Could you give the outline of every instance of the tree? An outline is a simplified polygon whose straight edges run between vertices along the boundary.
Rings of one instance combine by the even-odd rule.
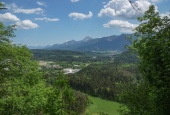
[[[166,115],[170,114],[170,108],[169,110],[170,104],[170,99],[169,101],[170,95],[170,44],[170,18],[167,16],[161,17],[158,12],[155,11],[155,7],[156,6],[152,5],[149,8],[149,10],[145,12],[144,16],[137,18],[140,23],[140,25],[139,26],[135,28],[135,33],[134,35],[138,38],[134,40],[132,44],[129,48],[136,52],[139,56],[140,60],[139,67],[140,72],[143,78],[143,80],[149,84],[148,87],[150,90],[148,94],[149,94],[150,101],[151,105],[148,106],[150,106],[152,110],[152,114],[159,115]]]
[[[65,76],[61,73],[60,73],[56,76],[55,77],[56,79],[52,85],[53,87],[52,91],[49,95],[48,103],[46,109],[47,113],[50,113],[52,115],[69,115],[76,114],[74,110],[71,109],[72,104],[74,100],[73,93],[73,92],[68,83],[67,80],[66,76]],[[78,109],[78,106],[77,107]]]
[[[55,87],[47,84],[41,73],[38,68],[39,68],[38,64],[37,62],[32,60],[32,56],[29,49],[25,46],[12,44],[12,43],[9,38],[15,37],[14,30],[15,30],[14,26],[6,26],[2,23],[0,21],[0,114],[3,115],[25,115],[23,114],[32,115],[39,114],[58,115],[57,111],[58,112],[62,111],[63,115],[64,114],[71,112],[66,110],[71,102],[68,102],[72,99],[71,90],[69,87],[66,83],[66,79],[62,79],[62,76],[58,79],[55,81],[57,86]],[[51,106],[50,99],[55,102],[51,103],[55,106]],[[49,108],[52,110],[54,111],[48,111],[49,107],[53,107],[54,109]],[[0,7],[3,6],[0,2]],[[55,97],[57,98],[52,98]],[[63,98],[58,98],[61,97]],[[61,109],[59,108],[62,107]]]
[[[14,29],[11,25],[7,27],[0,23],[0,74],[0,114],[31,114],[40,113],[44,111],[44,106],[47,102],[48,98],[48,94],[50,90],[46,85],[45,80],[42,79],[42,76],[38,69],[38,63],[30,59],[32,58],[31,54],[29,50],[24,46],[19,46],[11,43],[11,42],[8,37],[12,37],[16,36],[13,33]]]

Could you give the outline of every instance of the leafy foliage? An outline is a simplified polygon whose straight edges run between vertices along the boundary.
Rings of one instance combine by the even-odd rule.
[[[66,76],[61,73],[53,71],[46,69],[45,69],[41,71],[44,73],[43,75],[49,85],[53,87],[52,93],[50,94],[47,107],[48,109],[46,110],[52,113],[50,114],[55,114],[55,112],[59,112],[56,114],[67,114],[67,113],[72,114],[79,114],[84,112],[89,103],[87,95],[81,92],[74,90],[70,89],[67,76]],[[63,112],[68,112],[66,113]],[[57,105],[57,109],[56,107]],[[58,104],[59,103],[61,104]]]
[[[23,114],[32,115],[36,115],[36,114],[40,115],[44,114],[51,115],[65,114],[63,115],[72,114],[76,114],[77,111],[71,110],[70,107],[74,99],[73,96],[73,92],[69,86],[67,80],[64,75],[60,75],[55,79],[54,84],[55,85],[49,85],[43,77],[43,74],[39,71],[39,67],[37,62],[32,60],[32,56],[30,50],[25,46],[12,44],[10,40],[11,37],[15,37],[14,30],[14,26],[6,26],[2,23],[0,23],[0,114],[5,115],[25,115]],[[3,6],[2,2],[1,4],[0,2],[0,7]]]
[[[7,37],[13,37],[13,30],[15,30],[11,27],[5,27],[1,22],[0,24],[2,25],[0,28],[1,35],[0,54],[1,52],[0,61],[0,87],[1,85],[0,92],[0,113],[3,114],[32,114],[39,113],[44,111],[44,106],[47,102],[47,96],[50,90],[49,89],[46,85],[45,81],[42,78],[42,76],[38,69],[38,67],[37,63],[31,60],[31,56],[30,52],[25,46],[21,46],[15,45],[10,43],[10,41]]]
[[[158,12],[155,11],[155,6],[151,5],[148,11],[146,11],[143,17],[139,17],[138,19],[141,24],[135,29],[135,35],[137,39],[133,41],[132,45],[129,48],[136,52],[139,56],[140,60],[139,67],[140,72],[143,78],[143,82],[136,86],[132,91],[136,92],[132,96],[131,94],[127,95],[127,98],[125,103],[131,107],[130,112],[136,112],[140,114],[147,114],[152,115],[150,114],[159,115],[169,115],[170,113],[170,108],[169,110],[170,104],[169,98],[170,94],[170,70],[170,20],[168,16],[161,17]],[[142,96],[147,98],[143,99],[139,99],[135,98],[136,93],[138,97],[140,98],[142,94],[137,92],[140,91],[145,93],[142,93],[146,95]],[[134,101],[130,102],[128,101],[128,97],[133,97]],[[141,103],[142,106],[137,107],[137,103]],[[143,87],[142,89],[139,87]]]

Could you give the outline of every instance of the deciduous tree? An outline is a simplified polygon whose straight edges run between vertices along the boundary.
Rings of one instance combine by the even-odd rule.
[[[170,113],[170,108],[169,110],[170,104],[170,99],[169,101],[170,95],[170,18],[167,16],[161,17],[159,13],[155,10],[155,5],[150,5],[149,10],[145,12],[144,16],[138,18],[139,23],[140,22],[139,26],[135,28],[135,33],[134,35],[138,38],[134,40],[132,44],[129,48],[136,52],[139,56],[140,60],[139,67],[139,69],[144,81],[148,83],[148,87],[150,90],[148,94],[150,102],[151,111],[152,111],[150,114],[159,115],[169,115]],[[140,103],[140,100],[136,100],[136,102],[139,101]],[[149,114],[149,109],[148,111],[147,115],[148,114]],[[134,107],[135,109],[135,105],[133,105]]]

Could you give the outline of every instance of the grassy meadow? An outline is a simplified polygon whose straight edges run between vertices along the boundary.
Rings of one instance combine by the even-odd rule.
[[[101,99],[97,97],[88,96],[90,100],[90,103],[84,114],[85,115],[102,115],[100,114],[104,113],[104,115],[120,115],[118,111],[118,110],[120,106],[120,104],[116,102],[105,100]]]

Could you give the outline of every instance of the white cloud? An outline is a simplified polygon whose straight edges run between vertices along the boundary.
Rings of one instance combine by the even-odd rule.
[[[47,7],[46,3],[44,2],[37,1],[37,4],[41,6]]]
[[[168,12],[160,14],[161,17],[165,17],[166,16],[170,18],[170,12]]]
[[[38,28],[39,26],[31,21],[29,20],[25,20],[17,22],[16,23],[17,28],[24,29],[29,29]]]
[[[15,9],[14,12],[14,13],[18,13],[31,14],[35,14],[33,13],[38,14],[39,14],[43,13],[43,9],[41,8],[37,8],[29,9],[25,9],[17,8],[19,9]]]
[[[79,2],[79,0],[71,0],[71,2]]]
[[[132,32],[133,29],[138,26],[137,24],[133,24],[128,22],[129,21],[116,20],[112,20],[107,23],[102,25],[106,28],[112,28],[117,27],[115,28],[120,28],[122,32],[129,32],[127,33]]]
[[[21,20],[18,18],[16,18],[18,17],[10,13],[6,13],[4,14],[0,14],[0,21],[5,22],[16,22]]]
[[[46,22],[51,21],[56,22],[54,21],[59,21],[61,19],[55,18],[50,18],[45,17],[41,18],[35,18],[35,20],[46,21]]]
[[[86,14],[74,12],[69,14],[68,16],[74,19],[75,20],[79,19],[82,20],[90,18],[94,15],[93,14],[90,10],[89,13],[90,14]]]
[[[101,10],[99,14],[98,15],[99,17],[103,16],[103,15],[112,17],[116,16],[115,10],[109,7],[106,8]]]
[[[135,18],[142,14],[147,10],[150,8],[148,7],[152,4],[147,0],[136,0],[133,5],[135,6],[133,7],[137,7],[135,8],[139,10],[137,11],[135,10],[129,2],[129,0],[110,0],[105,6],[104,4],[104,8],[100,10],[100,12],[98,14],[99,17],[106,16],[113,17],[117,17],[127,19],[137,19]]]
[[[8,9],[13,11],[14,13],[18,13],[31,14],[41,14],[45,11],[41,8],[33,8],[29,9],[19,8],[14,2],[13,4],[7,5],[7,7]]]

